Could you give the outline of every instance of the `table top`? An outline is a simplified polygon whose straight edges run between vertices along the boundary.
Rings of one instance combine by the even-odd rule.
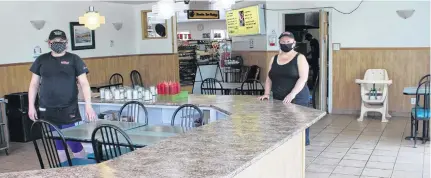
[[[114,125],[118,127],[123,130],[127,131],[127,130],[143,126],[146,124],[135,123],[133,122],[126,122],[112,121],[100,119],[98,119],[98,120],[85,123],[78,125],[77,126],[64,129],[61,130],[66,140],[75,140],[85,142],[91,142],[91,137],[93,130],[97,127],[102,124],[109,124]],[[54,132],[54,136],[57,136],[56,132],[55,134]]]
[[[187,103],[196,105],[200,107],[211,107],[227,114],[227,118],[175,135],[159,141],[155,144],[139,149],[116,158],[96,165],[77,166],[64,168],[26,171],[0,174],[0,177],[28,178],[35,177],[54,177],[58,178],[69,177],[83,178],[88,177],[113,177],[120,178],[143,177],[184,177],[193,178],[216,177],[233,177],[283,144],[287,142],[326,115],[326,112],[293,104],[285,104],[278,100],[258,101],[255,96],[233,95],[189,95],[188,99],[178,100],[157,100],[143,103],[147,105],[159,105],[176,106]],[[94,104],[105,104],[101,99],[93,99]],[[107,104],[121,105],[121,101],[113,101]]]
[[[181,127],[175,126],[166,125],[152,126],[146,126],[143,124],[129,122],[111,121],[103,120],[99,119],[99,120],[83,124],[73,127],[62,129],[62,132],[66,140],[71,140],[83,142],[91,142],[91,137],[93,132],[96,127],[102,124],[111,124],[117,126],[126,132],[131,139],[134,145],[139,146],[146,146],[151,145],[155,143],[168,137],[176,135],[179,133],[184,133],[186,129]],[[119,140],[120,143],[126,143],[122,136]],[[100,130],[96,135],[96,138],[101,138]],[[53,133],[54,137],[58,134]]]
[[[403,90],[403,94],[406,95],[416,95],[417,89],[417,87],[405,87]],[[420,88],[418,92],[418,93],[423,95],[424,93],[425,95],[425,88]]]

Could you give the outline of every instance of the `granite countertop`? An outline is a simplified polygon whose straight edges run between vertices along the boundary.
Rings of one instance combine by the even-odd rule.
[[[273,150],[289,140],[293,136],[301,132],[322,118],[327,113],[293,104],[284,104],[279,101],[257,101],[256,97],[250,96],[212,96],[190,95],[188,99],[179,101],[174,101],[167,99],[157,99],[157,101],[145,102],[145,104],[162,105],[178,105],[189,103],[204,107],[213,107],[228,114],[229,118],[225,120],[220,120],[201,127],[196,128],[186,133],[168,138],[154,145],[139,149],[112,160],[95,165],[79,166],[63,168],[16,172],[0,174],[0,177],[6,177],[10,178],[17,177],[29,178],[36,177],[77,177],[81,178],[92,177],[118,177],[122,178],[141,177],[176,177],[198,178],[209,177],[232,177],[240,172]],[[99,99],[93,99],[93,103],[106,103]],[[120,104],[126,101],[111,101],[107,103],[117,103]]]

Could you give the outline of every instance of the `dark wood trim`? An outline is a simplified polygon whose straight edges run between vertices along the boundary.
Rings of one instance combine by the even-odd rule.
[[[122,57],[139,56],[149,56],[166,55],[176,55],[176,53],[160,53],[158,54],[136,54],[124,55],[106,56],[101,56],[93,57],[81,58],[84,60],[88,60],[104,58],[109,58]],[[0,64],[0,67],[17,66],[22,65],[26,65],[34,63],[32,62],[22,62],[20,63],[14,63]]]

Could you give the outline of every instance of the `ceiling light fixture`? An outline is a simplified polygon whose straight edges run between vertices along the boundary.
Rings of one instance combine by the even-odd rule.
[[[411,9],[407,10],[398,10],[395,12],[399,15],[398,16],[404,19],[410,18],[413,14],[414,14],[415,10]]]
[[[86,27],[90,29],[90,30],[94,30],[98,28],[101,24],[105,24],[105,17],[100,15],[98,12],[94,11],[94,7],[92,6],[90,6],[89,9],[90,10],[83,15],[84,16],[79,17],[79,24],[84,24],[85,26]]]
[[[35,29],[39,30],[43,28],[45,24],[45,20],[34,20],[30,21],[30,22]]]

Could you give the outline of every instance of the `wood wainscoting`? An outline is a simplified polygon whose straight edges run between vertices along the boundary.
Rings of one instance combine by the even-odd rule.
[[[238,56],[242,56],[242,57],[244,61],[244,65],[250,66],[252,65],[256,65],[260,67],[261,68],[260,79],[261,82],[264,82],[266,79],[269,67],[269,63],[272,57],[279,53],[276,51],[233,51],[232,53],[232,57]]]
[[[360,87],[355,83],[355,79],[363,79],[365,73],[367,69],[386,69],[389,77],[393,82],[389,89],[389,111],[396,115],[408,115],[412,106],[410,103],[411,96],[406,96],[402,93],[404,87],[413,86],[417,86],[418,80],[423,76],[430,73],[430,48],[343,48],[338,51],[333,51],[333,113],[359,113],[360,107]]]
[[[177,54],[149,54],[147,55],[139,55],[117,56],[87,58],[83,59],[90,71],[88,75],[90,85],[93,84],[109,83],[110,76],[115,73],[119,73],[123,76],[125,85],[131,85],[130,77],[130,73],[132,70],[136,70],[140,72],[144,85],[155,85],[158,81],[179,81],[179,63]],[[3,95],[15,92],[21,92],[28,91],[28,88],[31,77],[31,73],[29,70],[31,63],[20,63],[18,64],[12,64],[0,65],[0,73],[2,84],[0,87],[0,95],[3,96]]]

